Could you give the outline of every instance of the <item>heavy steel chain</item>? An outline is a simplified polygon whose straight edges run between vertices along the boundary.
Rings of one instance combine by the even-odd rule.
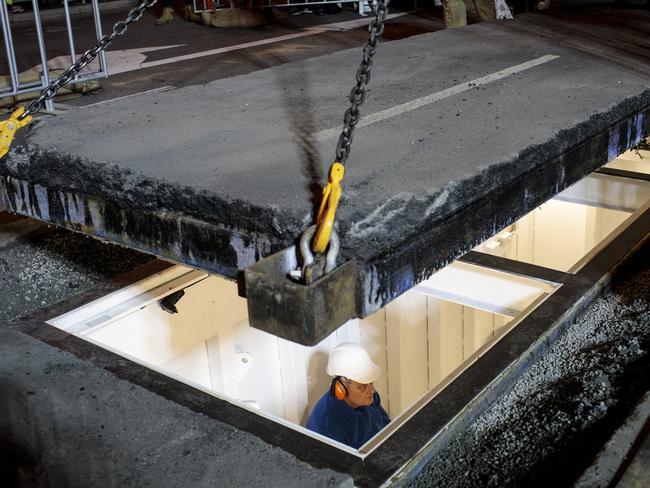
[[[359,107],[364,103],[366,95],[366,88],[370,80],[373,60],[378,46],[378,41],[384,30],[384,22],[388,12],[388,5],[390,0],[378,0],[376,11],[376,15],[369,27],[369,36],[363,48],[363,56],[356,77],[357,82],[351,91],[349,96],[350,106],[346,111],[344,117],[344,127],[337,143],[336,150],[336,161],[344,165],[349,156],[355,128],[360,118]]]
[[[356,74],[356,83],[349,95],[350,105],[344,116],[344,126],[336,146],[336,159],[331,167],[327,183],[323,190],[323,195],[317,218],[317,223],[305,231],[300,240],[301,268],[290,273],[291,277],[308,285],[336,267],[337,256],[339,248],[339,241],[334,228],[334,220],[341,193],[340,185],[345,171],[344,165],[349,156],[355,128],[360,118],[359,107],[365,102],[367,85],[370,81],[373,61],[378,45],[379,37],[383,34],[385,21],[388,11],[389,0],[378,0],[375,11],[375,17],[369,26],[369,36],[363,47],[362,59]],[[323,265],[323,255],[328,248],[326,258],[327,264]]]
[[[39,97],[28,104],[25,111],[18,119],[21,120],[40,111],[43,107],[46,101],[54,98],[60,88],[64,86],[74,79],[82,70],[96,58],[99,53],[109,47],[113,40],[123,35],[130,24],[139,20],[146,10],[154,6],[158,0],[143,0],[138,6],[129,11],[125,20],[114,23],[111,35],[105,35],[99,40],[95,46],[82,54],[79,59],[63,72],[57,79],[53,81],[44,89]]]

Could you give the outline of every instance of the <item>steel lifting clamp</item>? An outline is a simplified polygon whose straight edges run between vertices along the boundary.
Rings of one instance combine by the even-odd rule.
[[[30,123],[32,119],[31,114],[21,119],[20,117],[24,114],[25,108],[21,106],[13,112],[7,120],[0,122],[0,158],[4,156],[9,150],[14,138],[16,131]]]
[[[345,170],[344,166],[340,162],[335,162],[330,169],[328,181],[323,190],[323,194],[318,213],[316,223],[317,227],[315,236],[312,243],[312,248],[315,253],[323,254],[327,248],[332,234],[337,206],[342,192],[340,184],[343,178]]]

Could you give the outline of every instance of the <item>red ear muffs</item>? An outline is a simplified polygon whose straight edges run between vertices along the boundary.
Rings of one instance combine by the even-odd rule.
[[[336,379],[333,386],[334,396],[339,400],[343,400],[347,397],[348,393],[347,387],[346,387],[340,379]]]

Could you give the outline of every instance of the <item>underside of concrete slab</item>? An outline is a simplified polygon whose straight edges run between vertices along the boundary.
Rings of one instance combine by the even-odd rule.
[[[348,166],[337,224],[342,246],[340,260],[356,262],[356,315],[369,315],[467,250],[638,142],[650,133],[650,12],[616,11],[606,25],[577,26],[542,16],[521,16],[513,22],[486,23],[382,44]],[[130,98],[41,120],[0,163],[2,193],[10,210],[234,278],[256,261],[290,245],[312,221],[317,191],[331,159],[360,52],[352,50],[140,99]]]

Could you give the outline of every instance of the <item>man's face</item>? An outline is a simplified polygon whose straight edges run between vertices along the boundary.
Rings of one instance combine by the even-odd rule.
[[[346,385],[348,390],[348,395],[345,400],[353,408],[357,408],[361,406],[368,406],[372,404],[375,391],[374,387],[372,383],[364,384],[359,383],[349,379]]]

